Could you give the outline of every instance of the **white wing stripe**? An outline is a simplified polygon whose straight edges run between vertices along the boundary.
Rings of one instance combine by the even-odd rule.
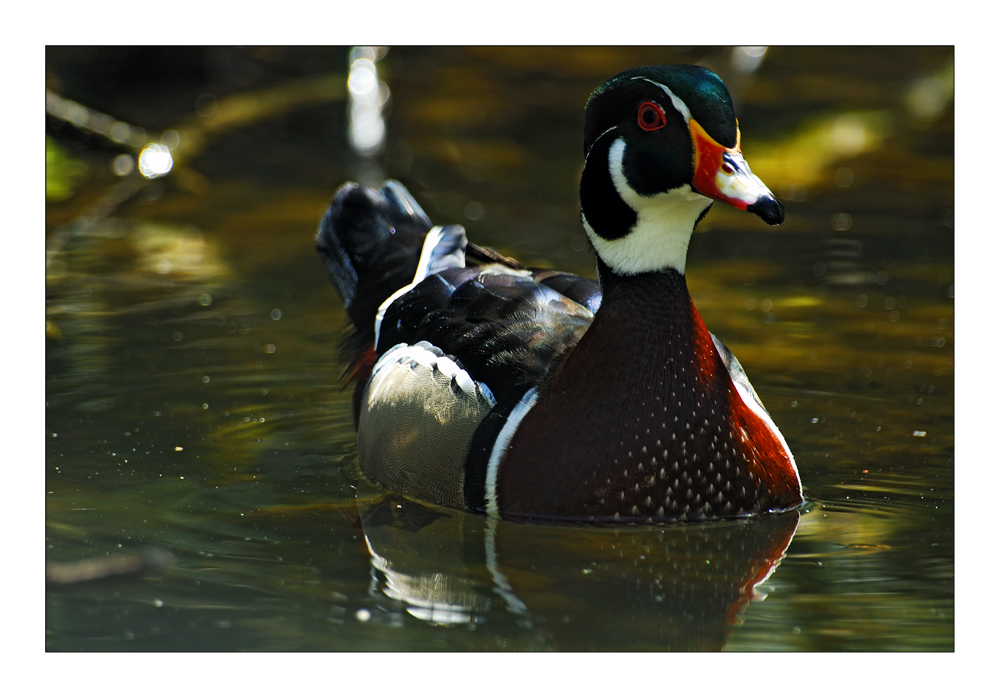
[[[435,226],[427,233],[415,275],[411,283],[401,288],[388,297],[378,308],[375,321],[375,346],[378,346],[381,325],[388,307],[398,298],[408,292],[418,284],[426,277],[432,254],[434,249],[444,236],[444,230],[442,226]]]

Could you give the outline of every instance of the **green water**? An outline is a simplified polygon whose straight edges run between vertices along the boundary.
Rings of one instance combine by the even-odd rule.
[[[174,169],[156,180],[114,173],[115,157],[139,151],[54,116],[47,117],[46,304],[46,561],[53,566],[89,560],[105,576],[89,582],[51,582],[46,591],[47,650],[953,650],[954,641],[954,197],[951,48],[771,48],[754,72],[738,73],[740,56],[728,49],[600,48],[392,48],[377,66],[390,91],[384,152],[372,159],[356,155],[345,141],[347,49],[48,49],[46,86],[61,97],[145,130],[149,138],[175,130]],[[360,476],[350,405],[337,348],[347,319],[312,245],[316,224],[337,185],[348,179],[403,181],[436,223],[463,223],[472,239],[528,263],[593,275],[593,258],[579,224],[576,188],[582,164],[582,105],[592,89],[626,66],[697,61],[719,71],[734,92],[747,161],[786,204],[787,221],[776,229],[738,211],[715,206],[692,241],[687,273],[691,292],[708,327],[736,353],[796,456],[809,505],[799,513],[753,523],[603,529],[544,527],[497,522],[387,496]],[[110,560],[139,560],[150,552],[163,563],[150,573],[111,574]]]

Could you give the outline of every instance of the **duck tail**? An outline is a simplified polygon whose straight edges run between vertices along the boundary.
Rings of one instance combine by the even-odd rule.
[[[351,182],[344,184],[336,193],[320,223],[316,239],[317,249],[346,308],[357,335],[351,343],[359,346],[373,343],[375,336],[374,323],[378,308],[387,297],[411,281],[417,268],[424,239],[433,223],[401,183],[389,180],[378,190]]]

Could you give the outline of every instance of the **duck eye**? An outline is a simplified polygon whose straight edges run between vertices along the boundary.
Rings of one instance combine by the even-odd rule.
[[[644,102],[639,106],[638,113],[638,124],[644,131],[654,131],[663,128],[666,124],[665,116],[661,108],[653,102]]]
[[[720,168],[724,173],[728,175],[732,175],[735,171],[733,165],[729,162],[727,160],[723,160]]]

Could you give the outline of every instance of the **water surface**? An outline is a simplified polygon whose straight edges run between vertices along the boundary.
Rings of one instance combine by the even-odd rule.
[[[136,128],[173,147],[173,170],[156,180],[123,173],[144,146],[100,136],[101,119],[47,116],[46,305],[46,560],[53,566],[45,601],[48,650],[953,650],[954,646],[954,321],[953,52],[950,48],[770,48],[762,57],[722,48],[409,48],[391,48],[376,64],[389,92],[384,149],[366,158],[348,144],[348,49],[49,48],[46,84],[53,94]],[[786,204],[787,221],[776,229],[736,210],[714,207],[691,242],[688,286],[708,326],[736,353],[796,456],[808,501],[803,511],[758,522],[591,529],[494,522],[386,494],[361,477],[339,343],[347,318],[313,248],[312,235],[335,188],[346,179],[403,181],[436,223],[462,223],[472,239],[523,261],[593,276],[593,258],[579,224],[576,188],[582,165],[582,106],[591,90],[626,66],[697,61],[721,73],[734,94],[748,163]]]

